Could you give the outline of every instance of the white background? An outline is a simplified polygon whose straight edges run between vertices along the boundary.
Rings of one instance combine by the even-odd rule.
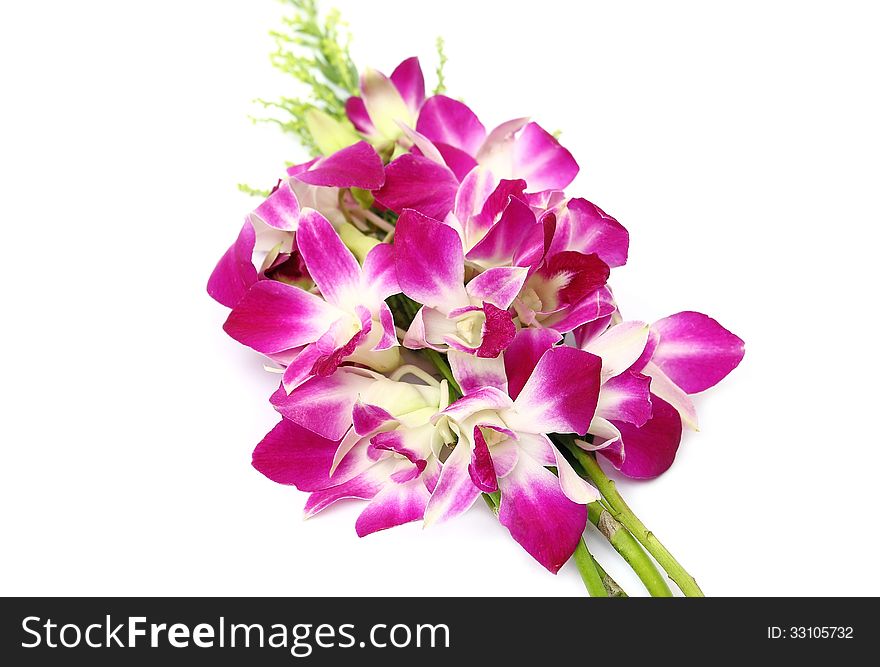
[[[290,92],[291,82],[270,68],[267,57],[282,8],[273,1],[5,2],[0,13],[0,185],[2,189],[0,556],[1,594],[581,595],[583,588],[572,566],[552,577],[514,544],[481,504],[457,522],[424,531],[415,524],[359,540],[353,532],[358,505],[343,505],[305,523],[300,517],[304,494],[269,482],[250,467],[250,451],[277,418],[266,401],[278,378],[262,372],[260,359],[221,332],[225,311],[204,294],[206,278],[255,202],[235,190],[238,181],[271,186],[286,160],[301,157],[290,138],[248,121],[252,99]],[[625,316],[650,320],[687,308],[711,314],[747,341],[746,360],[723,384],[698,400],[703,431],[686,436],[673,470],[656,482],[620,484],[635,510],[712,595],[878,595],[878,482],[877,241],[880,147],[875,6],[868,2],[609,3],[603,2],[360,2],[336,1],[352,25],[356,59],[389,72],[400,59],[415,54],[433,71],[435,35],[447,38],[449,92],[470,102],[488,125],[527,114],[561,135],[583,168],[571,192],[593,200],[627,225],[632,237],[630,264],[612,276]],[[639,583],[594,534],[594,552],[632,595]]]

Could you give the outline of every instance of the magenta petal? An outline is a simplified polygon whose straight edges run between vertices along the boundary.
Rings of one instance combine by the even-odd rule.
[[[559,346],[547,350],[542,356],[525,385],[515,400],[514,406],[518,414],[529,427],[526,432],[539,433],[568,433],[585,434],[594,415],[599,395],[601,358],[571,347]]]
[[[373,148],[368,143],[361,141],[318,161],[311,169],[299,173],[294,177],[305,183],[317,186],[372,190],[380,188],[384,183],[385,178],[382,160]]]
[[[659,335],[659,341],[651,360],[676,384],[689,394],[698,393],[715,385],[739,365],[744,355],[744,342],[713,319],[701,313],[686,311],[662,319],[652,325],[651,329]]]
[[[384,487],[371,501],[359,516],[356,522],[356,530],[359,538],[375,532],[422,519],[428,502],[431,496],[421,479],[415,479],[404,484],[389,482]]]
[[[603,287],[582,299],[574,305],[563,309],[549,316],[541,322],[544,326],[553,328],[560,332],[565,333],[592,321],[600,320],[612,314],[617,308],[612,294],[607,288]]]
[[[292,485],[303,491],[316,491],[332,485],[328,474],[339,441],[327,439],[288,420],[282,419],[264,438],[253,451],[252,466],[270,479],[278,483]]]
[[[255,243],[255,232],[251,223],[247,220],[242,228],[236,241],[226,252],[218,262],[208,281],[207,292],[214,299],[226,307],[233,308],[244,297],[251,285],[258,281],[258,275],[252,259]]]
[[[343,308],[350,308],[360,302],[361,268],[354,256],[345,246],[331,224],[319,213],[311,209],[304,209],[297,234],[297,244],[310,275],[327,301]]]
[[[485,410],[498,411],[512,408],[512,401],[507,394],[494,387],[484,387],[479,390],[471,393],[461,398],[443,410],[440,414],[460,423],[472,415]]]
[[[455,229],[412,210],[405,210],[398,220],[395,237],[395,249],[397,274],[401,289],[409,297],[431,308],[450,309],[469,302],[464,286],[464,258],[460,239]]]
[[[394,249],[390,244],[381,243],[370,250],[364,260],[363,269],[364,282],[376,298],[381,301],[392,295],[400,292],[395,263]]]
[[[595,253],[611,268],[624,265],[627,261],[629,242],[628,232],[618,221],[590,202],[582,198],[570,199],[564,209],[557,214],[557,229],[552,245],[552,253],[568,250],[573,250],[587,254]]]
[[[282,181],[274,191],[254,210],[253,214],[267,225],[278,230],[289,231],[296,230],[300,207],[296,196],[287,181]]]
[[[422,105],[425,99],[425,87],[424,76],[417,57],[410,57],[399,64],[391,74],[390,78],[406,104],[415,114]]]
[[[288,395],[282,386],[269,400],[279,413],[287,419],[330,439],[340,440],[353,423],[353,410],[359,395],[371,385],[373,379],[354,373],[348,373],[341,370],[327,377],[314,377],[299,386]]]
[[[436,95],[425,101],[418,118],[416,130],[427,137],[436,144],[440,143],[447,144],[475,156],[486,138],[486,129],[471,109],[461,102],[442,95]]]
[[[475,486],[468,471],[471,455],[471,449],[460,442],[454,449],[444,464],[432,496],[425,510],[425,524],[429,525],[456,517],[470,509],[480,494],[480,490]]]
[[[577,163],[569,151],[560,145],[556,139],[536,123],[532,122],[527,124],[515,141],[513,153],[514,173],[528,182],[530,190],[563,189],[573,181],[579,170]]]
[[[466,230],[466,238],[473,237],[472,219],[485,205],[487,200],[497,187],[494,175],[487,169],[479,167],[466,174],[457,191],[453,210],[453,214]],[[494,223],[494,219],[485,224],[485,228]]]
[[[566,305],[576,304],[598,289],[606,284],[610,274],[610,268],[595,254],[585,254],[573,251],[565,251],[553,255],[537,273],[548,282],[559,286],[558,293],[558,303]]]
[[[508,390],[511,397],[516,399],[540,359],[546,351],[558,343],[563,337],[553,329],[523,329],[517,333],[515,337],[506,350],[504,357],[504,364],[508,381]]]
[[[371,135],[375,132],[375,128],[366,109],[365,103],[361,97],[349,97],[345,104],[346,114],[356,129],[363,134],[367,135]]]
[[[352,419],[355,431],[360,435],[370,435],[382,429],[398,423],[392,415],[382,408],[378,406],[363,403],[359,400],[355,402],[352,411]]]
[[[336,502],[343,499],[371,499],[380,492],[387,481],[379,478],[369,470],[363,473],[335,486],[313,492],[309,497],[305,506],[306,517],[311,517]]]
[[[466,177],[477,165],[476,159],[466,152],[462,150],[443,143],[437,143],[436,147],[445,163],[455,175],[459,181],[463,181]]]
[[[391,309],[385,302],[381,302],[379,308],[379,322],[382,329],[382,335],[379,341],[372,350],[376,351],[382,351],[398,345],[397,334]]]
[[[506,309],[511,305],[523,286],[527,277],[527,269],[523,267],[493,267],[478,275],[468,283],[466,291],[477,302],[491,303],[499,308]]]
[[[464,393],[468,394],[485,387],[495,387],[503,392],[507,392],[507,379],[505,373],[504,362],[501,356],[493,358],[480,358],[451,348],[447,354],[448,359],[453,375]]]
[[[448,167],[439,164],[425,157],[405,153],[386,167],[385,184],[374,192],[375,199],[383,206],[397,213],[401,213],[405,208],[413,209],[427,216],[441,220],[452,210],[459,183],[454,174]]]
[[[318,297],[303,290],[280,282],[265,280],[254,284],[231,312],[223,328],[232,338],[264,354],[271,354],[308,344],[317,340],[339,318],[339,311]]]
[[[529,206],[521,200],[511,196],[505,209],[497,223],[492,226],[486,234],[467,254],[467,259],[500,265],[510,263],[522,245],[540,245],[543,239],[543,225],[538,223],[534,214]]]
[[[658,476],[667,470],[673,462],[681,440],[682,424],[678,411],[662,399],[652,394],[653,417],[640,428],[623,421],[612,422],[620,430],[623,450],[623,457],[621,461],[620,445],[616,443],[606,449],[599,449],[598,453],[603,454],[626,476],[637,479],[650,479]]]
[[[470,476],[474,484],[482,491],[488,493],[492,493],[498,491],[498,484],[494,465],[485,439],[479,426],[475,426],[473,431],[474,445],[471,462],[469,463],[468,470]]]
[[[586,525],[587,511],[585,506],[573,502],[563,494],[558,478],[540,463],[526,455],[521,455],[512,471],[498,480],[501,493],[499,520],[510,531],[511,535],[526,551],[551,572],[556,573],[571,556],[580,540]]]
[[[652,416],[652,406],[650,396],[651,379],[644,375],[628,370],[607,380],[601,388],[596,414],[602,418],[616,422],[624,421],[639,427],[645,424]]]
[[[494,358],[503,352],[514,338],[516,334],[516,327],[509,311],[498,308],[488,301],[483,306],[486,320],[483,326],[481,343],[476,353],[477,357],[488,358]]]

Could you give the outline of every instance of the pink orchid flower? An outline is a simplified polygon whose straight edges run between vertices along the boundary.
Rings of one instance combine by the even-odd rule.
[[[309,518],[344,497],[370,500],[356,521],[356,532],[361,536],[423,518],[424,512],[439,475],[440,465],[437,455],[444,443],[430,418],[448,405],[448,386],[428,378],[431,384],[418,384],[392,379],[415,370],[410,367],[389,378],[359,368],[343,367],[330,376],[312,378],[288,395],[282,387],[272,399],[284,418],[254,450],[253,466],[272,480],[310,492],[305,511]]]
[[[452,227],[407,209],[398,220],[395,238],[395,262],[401,291],[423,305],[416,315],[403,341],[406,348],[415,349],[428,347],[442,351],[454,349],[481,357],[496,357],[512,341],[516,330],[508,308],[521,288],[528,271],[521,267],[494,268],[481,273],[465,284],[465,264],[461,239]]]
[[[575,343],[582,349],[602,358],[602,386],[596,412],[588,432],[594,436],[594,447],[625,475],[641,479],[653,478],[665,472],[672,464],[681,440],[682,424],[695,429],[697,425],[695,409],[689,395],[710,388],[727,376],[744,357],[744,342],[707,315],[693,312],[683,312],[662,319],[649,326],[645,322],[630,321],[613,324],[611,317],[583,326],[575,332]]]
[[[525,179],[533,191],[565,188],[575,177],[580,169],[571,154],[556,139],[537,124],[524,118],[507,121],[488,133],[474,113],[465,104],[438,94],[426,100],[420,111],[414,130],[403,128],[414,145],[413,152],[401,156],[387,166],[385,185],[374,192],[377,202],[398,213],[405,208],[412,208],[437,219],[442,219],[452,210],[458,188],[470,172],[480,165],[500,179]]]
[[[346,111],[349,119],[357,130],[371,143],[384,152],[404,135],[400,125],[415,126],[421,108],[425,100],[425,82],[418,58],[413,57],[405,60],[399,64],[390,77],[368,67],[362,76],[360,84],[361,96],[350,97],[346,102]]]
[[[284,386],[290,391],[314,375],[330,375],[344,361],[361,363],[380,371],[392,370],[399,364],[398,342],[391,312],[384,299],[400,291],[396,278],[391,245],[379,244],[370,251],[361,267],[326,218],[313,209],[303,209],[300,213],[296,235],[296,244],[305,266],[321,295],[282,282],[267,280],[256,281],[236,304],[224,325],[224,330],[233,338],[257,351],[277,359],[279,355],[291,357],[283,377]]]
[[[481,492],[501,491],[500,521],[523,548],[554,574],[570,558],[584,530],[587,517],[585,505],[599,498],[598,492],[580,478],[545,434],[549,433],[585,433],[593,416],[598,398],[601,360],[575,348],[561,346],[543,350],[538,357],[505,353],[504,358],[482,359],[450,350],[449,357],[455,376],[466,395],[432,418],[438,427],[450,434],[445,439],[458,441],[443,466],[435,489],[425,511],[425,524],[447,520],[469,510]],[[558,477],[547,469],[549,465],[557,468]]]
[[[260,279],[277,277],[271,274],[290,258],[293,268],[301,267],[294,239],[302,209],[307,208],[315,209],[337,227],[346,221],[340,206],[340,189],[353,188],[369,189],[384,182],[384,168],[378,154],[366,142],[359,142],[325,158],[313,160],[305,164],[290,167],[287,178],[279,182],[272,192],[247,218],[235,242],[220,259],[209,280],[207,289],[210,296],[223,305],[233,309],[252,285]],[[255,254],[259,256],[260,271],[255,266]]]

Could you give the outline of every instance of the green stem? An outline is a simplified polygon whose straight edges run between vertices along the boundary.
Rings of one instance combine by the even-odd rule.
[[[663,576],[633,536],[597,501],[588,505],[588,516],[590,521],[611,544],[630,566],[639,577],[652,597],[672,597],[672,593]]]
[[[624,598],[629,597],[619,584],[607,573],[598,561],[594,559],[594,564],[600,575],[609,597]]]
[[[620,522],[645,548],[663,568],[687,597],[703,597],[704,595],[694,579],[632,511],[616,489],[614,481],[609,478],[600,467],[594,455],[581,449],[570,438],[561,440],[582,467],[585,474],[596,486],[611,507],[613,518]]]
[[[604,583],[603,579],[598,570],[596,561],[586,547],[583,537],[579,542],[577,547],[572,557],[588,592],[591,597],[610,597]]]
[[[461,388],[455,379],[447,360],[438,352],[430,348],[425,348],[423,351],[436,367],[448,382],[452,393],[457,395],[450,396],[450,401],[453,401],[462,396]]]

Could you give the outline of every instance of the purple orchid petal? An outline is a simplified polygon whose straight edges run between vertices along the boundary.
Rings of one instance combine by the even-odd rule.
[[[398,345],[397,335],[392,312],[389,307],[385,302],[381,302],[379,309],[379,320],[382,330],[382,334],[380,339],[373,349],[373,351],[382,351]]]
[[[555,460],[554,464],[557,470],[560,486],[566,497],[573,502],[583,505],[591,503],[600,499],[601,495],[595,488],[584,480],[575,470],[559,449],[554,447]]]
[[[563,189],[573,181],[579,170],[578,165],[569,151],[560,145],[554,137],[535,122],[526,125],[514,142],[513,155],[513,169],[516,176],[524,178],[533,190]]]
[[[361,141],[320,160],[309,170],[298,173],[295,177],[299,181],[316,186],[344,188],[358,188],[368,190],[378,189],[384,184],[385,178],[383,163],[376,151],[367,142]]]
[[[300,206],[297,198],[287,181],[282,181],[269,197],[256,208],[252,214],[268,226],[275,229],[285,231],[296,231],[300,210]]]
[[[677,410],[657,396],[652,395],[653,415],[641,428],[625,422],[613,422],[621,434],[622,450],[619,443],[597,451],[610,460],[615,467],[626,476],[637,479],[649,479],[657,477],[668,469],[673,462],[681,440],[682,428],[681,420]]]
[[[641,356],[647,343],[649,329],[646,323],[638,321],[628,321],[609,328],[602,334],[585,345],[582,349],[602,358],[602,374],[604,380],[622,373],[631,367]]]
[[[570,200],[562,210],[557,212],[557,229],[552,243],[551,254],[565,250],[574,250],[585,254],[596,253],[609,267],[613,268],[624,265],[627,261],[629,238],[627,230],[615,219],[587,200],[580,198]]]
[[[504,361],[501,356],[493,358],[482,358],[454,350],[449,350],[447,356],[453,375],[464,393],[468,394],[485,387],[494,387],[506,393],[507,389],[507,378],[505,372]]]
[[[361,76],[361,91],[364,104],[377,134],[383,139],[393,142],[401,134],[398,123],[402,122],[408,125],[412,125],[414,121],[413,114],[395,85],[388,77],[374,69],[367,68]]]
[[[482,210],[488,199],[497,188],[497,183],[491,171],[481,167],[477,167],[468,173],[461,183],[456,194],[453,211],[454,216],[464,225],[465,229],[470,230],[471,218]],[[493,220],[485,225],[486,230],[495,221]],[[467,238],[471,237],[468,230]]]
[[[337,485],[313,492],[309,497],[305,506],[305,514],[306,518],[313,516],[338,501],[345,499],[356,499],[369,500],[376,496],[383,488],[387,482],[388,466],[381,463],[374,466],[363,473]]]
[[[509,178],[514,177],[514,143],[516,139],[516,134],[529,122],[529,118],[519,118],[502,123],[490,132],[477,154],[477,161],[482,165],[487,166],[504,177]]]
[[[492,493],[498,491],[498,484],[493,461],[483,434],[479,426],[475,426],[473,431],[474,445],[471,461],[468,466],[468,472],[474,485],[482,491],[488,493]]]
[[[527,204],[521,200],[511,196],[498,222],[491,227],[486,234],[467,254],[469,260],[481,262],[482,264],[499,265],[510,264],[522,245],[542,245],[543,237],[543,226],[537,222],[535,215]]]
[[[599,394],[601,361],[598,357],[571,347],[560,346],[549,349],[543,354],[530,377],[515,400],[514,407],[521,423],[515,430],[534,433],[586,433],[595,412]]]
[[[636,372],[641,372],[651,360],[659,342],[660,338],[658,333],[652,329],[649,328],[648,339],[644,350],[639,358],[634,362],[630,368]],[[583,348],[583,346],[576,343],[577,346]]]
[[[339,442],[327,439],[286,419],[282,419],[264,438],[254,449],[252,463],[253,467],[271,480],[282,484],[293,485],[302,491],[316,491],[332,485],[329,476],[330,466]]]
[[[398,220],[395,237],[395,253],[397,274],[401,289],[409,297],[432,308],[450,309],[469,302],[463,283],[464,277],[464,261],[460,238],[452,228],[412,210],[405,210]]]
[[[442,95],[436,95],[426,100],[419,114],[416,130],[435,143],[443,143],[475,156],[486,138],[486,130],[473,111],[461,102]]]
[[[317,340],[341,315],[340,311],[320,298],[301,289],[274,281],[264,280],[255,283],[233,309],[226,321],[223,328],[232,338],[264,354],[270,354],[302,346]]]
[[[372,435],[381,430],[386,430],[399,424],[398,420],[384,409],[378,406],[364,403],[356,399],[352,409],[352,422],[356,433],[363,436]]]
[[[469,173],[478,166],[476,159],[466,152],[453,146],[443,143],[437,143],[436,147],[442,157],[444,162],[455,175],[459,181],[464,180]]]
[[[497,411],[508,409],[513,406],[513,402],[507,394],[494,387],[484,387],[457,400],[432,419],[435,423],[442,415],[460,423],[472,415],[484,410]]]
[[[551,284],[558,285],[557,303],[567,306],[578,303],[596,290],[605,285],[610,274],[610,268],[595,254],[587,255],[573,251],[565,251],[552,256],[536,274]]]
[[[601,449],[609,446],[620,441],[621,437],[619,430],[611,422],[597,414],[593,419],[587,433],[593,436],[593,443],[589,444],[583,442],[581,445],[583,449],[590,451]]]
[[[370,118],[363,100],[360,96],[349,97],[345,104],[346,114],[356,129],[364,135],[370,136],[375,134],[376,130]]]
[[[301,216],[299,229],[297,233],[297,244],[310,275],[327,301],[348,311],[360,302],[361,278],[361,268],[354,256],[345,246],[331,224],[319,213],[311,209],[304,209]]]
[[[600,319],[612,314],[618,308],[609,289],[602,287],[573,306],[561,310],[545,318],[541,323],[544,327],[551,327],[562,333],[570,331],[586,323]]]
[[[418,112],[425,100],[425,85],[424,76],[417,57],[410,57],[399,64],[392,73],[390,78],[414,116]]]
[[[299,349],[301,350],[291,359],[287,360],[287,366],[282,377],[282,385],[285,392],[289,393],[314,376],[313,370],[314,366],[326,353],[322,352],[316,344],[311,344]]]
[[[365,258],[362,271],[363,275],[363,287],[370,290],[376,300],[383,301],[390,296],[400,292],[395,263],[394,247],[389,244],[381,243],[372,248]]]
[[[611,378],[602,385],[596,410],[596,414],[605,419],[617,422],[622,420],[641,428],[652,416],[652,407],[650,397],[650,390],[651,380],[647,376],[631,371],[627,371]]]
[[[427,505],[431,495],[421,480],[416,479],[404,484],[389,483],[375,496],[359,516],[355,525],[358,536],[363,537],[369,534],[422,519]]]
[[[553,329],[521,329],[507,349],[504,356],[504,367],[508,383],[509,394],[513,399],[517,398],[531,375],[535,367],[545,352],[558,343],[563,337]]]
[[[460,515],[470,509],[480,494],[480,490],[475,486],[468,471],[471,457],[471,449],[459,443],[453,450],[449,457],[443,465],[438,481],[425,510],[424,519],[426,526],[445,521]]]
[[[207,292],[214,299],[228,308],[234,308],[239,301],[244,297],[248,290],[258,279],[257,271],[253,264],[253,255],[255,243],[255,232],[251,223],[246,220],[235,242],[224,254],[217,264],[208,281]]]
[[[600,318],[586,323],[573,331],[574,343],[577,348],[584,349],[606,331],[612,322],[612,315],[610,314]],[[643,365],[636,370],[640,370],[645,366]]]
[[[417,312],[413,320],[402,341],[403,346],[409,349],[420,349],[432,347],[434,346],[427,341],[427,335],[425,326],[424,317],[426,311],[433,311],[433,309],[422,307]]]
[[[453,172],[446,166],[440,165],[426,157],[409,154],[404,154],[386,167],[385,174],[385,184],[373,193],[377,202],[383,206],[399,214],[405,209],[412,209],[434,219],[442,220],[452,210],[459,184]]]
[[[288,395],[283,386],[270,397],[270,402],[283,417],[325,437],[334,440],[340,440],[353,423],[353,410],[357,402],[359,394],[365,391],[373,383],[372,379],[354,372],[339,371],[329,376],[311,378],[299,386]]]
[[[715,320],[701,313],[686,311],[662,319],[651,325],[652,330],[659,334],[659,342],[650,361],[657,366],[676,384],[689,394],[701,392],[715,385],[737,367],[743,358],[745,350],[742,339],[725,329]]]
[[[468,283],[466,290],[469,296],[478,302],[490,303],[501,309],[507,309],[513,302],[525,283],[529,271],[523,267],[493,267],[478,275]]]
[[[516,334],[516,328],[511,315],[507,310],[498,308],[488,301],[483,304],[483,310],[485,314],[485,321],[483,325],[481,343],[476,353],[479,358],[494,358],[503,352],[513,340]]]
[[[528,456],[521,456],[511,473],[497,480],[502,494],[498,520],[510,531],[511,535],[526,551],[551,572],[556,573],[571,556],[578,544],[586,525],[587,511],[585,506],[571,501],[563,492],[558,478],[541,464]]]
[[[344,320],[339,320],[336,325],[314,345],[323,353],[314,363],[311,370],[311,375],[324,376],[332,375],[336,370],[368,337],[372,328],[372,322],[369,312],[361,307],[357,307],[361,318],[361,329],[354,334],[348,341],[341,345],[336,346],[341,331],[345,331],[350,325]]]
[[[658,396],[670,404],[678,411],[685,426],[693,430],[698,430],[698,421],[695,407],[690,396],[686,393],[665,374],[659,367],[652,363],[648,363],[641,372],[651,378],[651,393]]]
[[[483,201],[484,202],[476,217],[479,230],[483,233],[498,222],[508,207],[512,198],[526,202],[525,190],[527,186],[526,180],[518,179],[502,179]],[[485,171],[485,167],[479,168]]]

